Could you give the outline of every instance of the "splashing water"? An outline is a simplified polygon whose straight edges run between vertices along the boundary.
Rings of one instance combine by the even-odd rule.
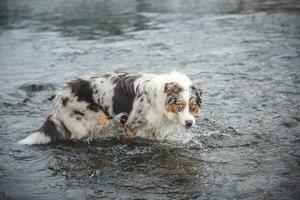
[[[165,133],[159,134],[142,134],[144,139],[149,139],[154,141],[158,141],[175,146],[181,146],[185,145],[189,143],[192,143],[201,145],[199,142],[195,141],[194,142],[195,136],[199,135],[194,133],[198,130],[199,129],[196,123],[192,130],[188,130],[188,131],[181,127],[174,125],[175,126],[169,128],[165,130]],[[126,139],[125,132],[123,126],[121,122],[122,118],[124,115],[124,113],[119,113],[121,114],[116,115],[113,119],[109,120],[105,126],[96,126],[93,130],[90,135],[87,139],[88,144],[89,143],[95,140],[108,139]]]

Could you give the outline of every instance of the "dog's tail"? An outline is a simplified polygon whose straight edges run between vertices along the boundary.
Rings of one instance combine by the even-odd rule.
[[[46,133],[40,132],[36,132],[19,141],[18,143],[24,145],[42,144],[46,144],[51,142],[51,138],[48,136],[44,134]]]
[[[59,120],[55,120],[51,114],[44,123],[42,127],[36,132],[30,135],[24,139],[19,141],[18,143],[24,145],[43,144],[45,144],[62,140],[70,136],[69,132],[64,127],[60,127],[63,125]]]

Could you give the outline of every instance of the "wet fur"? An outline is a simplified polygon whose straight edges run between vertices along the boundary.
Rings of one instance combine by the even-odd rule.
[[[194,86],[190,80],[186,75],[176,72],[171,73],[158,75],[148,74],[110,73],[99,75],[82,77],[67,84],[62,91],[58,92],[54,100],[54,109],[40,129],[35,133],[20,141],[21,144],[41,144],[70,139],[80,139],[89,136],[95,127],[105,127],[111,119],[117,115],[122,113],[121,122],[123,124],[125,133],[128,138],[132,138],[136,136],[149,138],[154,137],[161,139],[165,137],[175,127],[183,127],[187,121],[194,122],[196,115],[201,111],[202,91],[198,86]]]

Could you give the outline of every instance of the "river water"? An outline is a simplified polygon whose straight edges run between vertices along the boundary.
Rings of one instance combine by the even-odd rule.
[[[300,10],[300,2],[296,0],[234,0],[188,1],[170,0],[165,1],[131,0],[118,1],[64,0],[0,0],[0,191],[0,199],[187,199],[297,199],[300,195]],[[176,70],[187,73],[194,82],[202,86],[204,93],[203,111],[197,119],[197,128],[187,135],[189,142],[161,142],[138,139],[128,143],[121,138],[106,138],[89,141],[75,141],[52,145],[38,146],[20,146],[16,142],[39,128],[52,108],[53,95],[67,82],[79,76],[113,70],[160,73]],[[111,128],[109,133],[120,132],[118,128]]]

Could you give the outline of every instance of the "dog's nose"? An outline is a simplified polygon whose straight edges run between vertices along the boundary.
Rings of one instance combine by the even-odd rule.
[[[185,127],[187,128],[191,128],[193,124],[193,121],[191,120],[186,120],[185,123]]]

